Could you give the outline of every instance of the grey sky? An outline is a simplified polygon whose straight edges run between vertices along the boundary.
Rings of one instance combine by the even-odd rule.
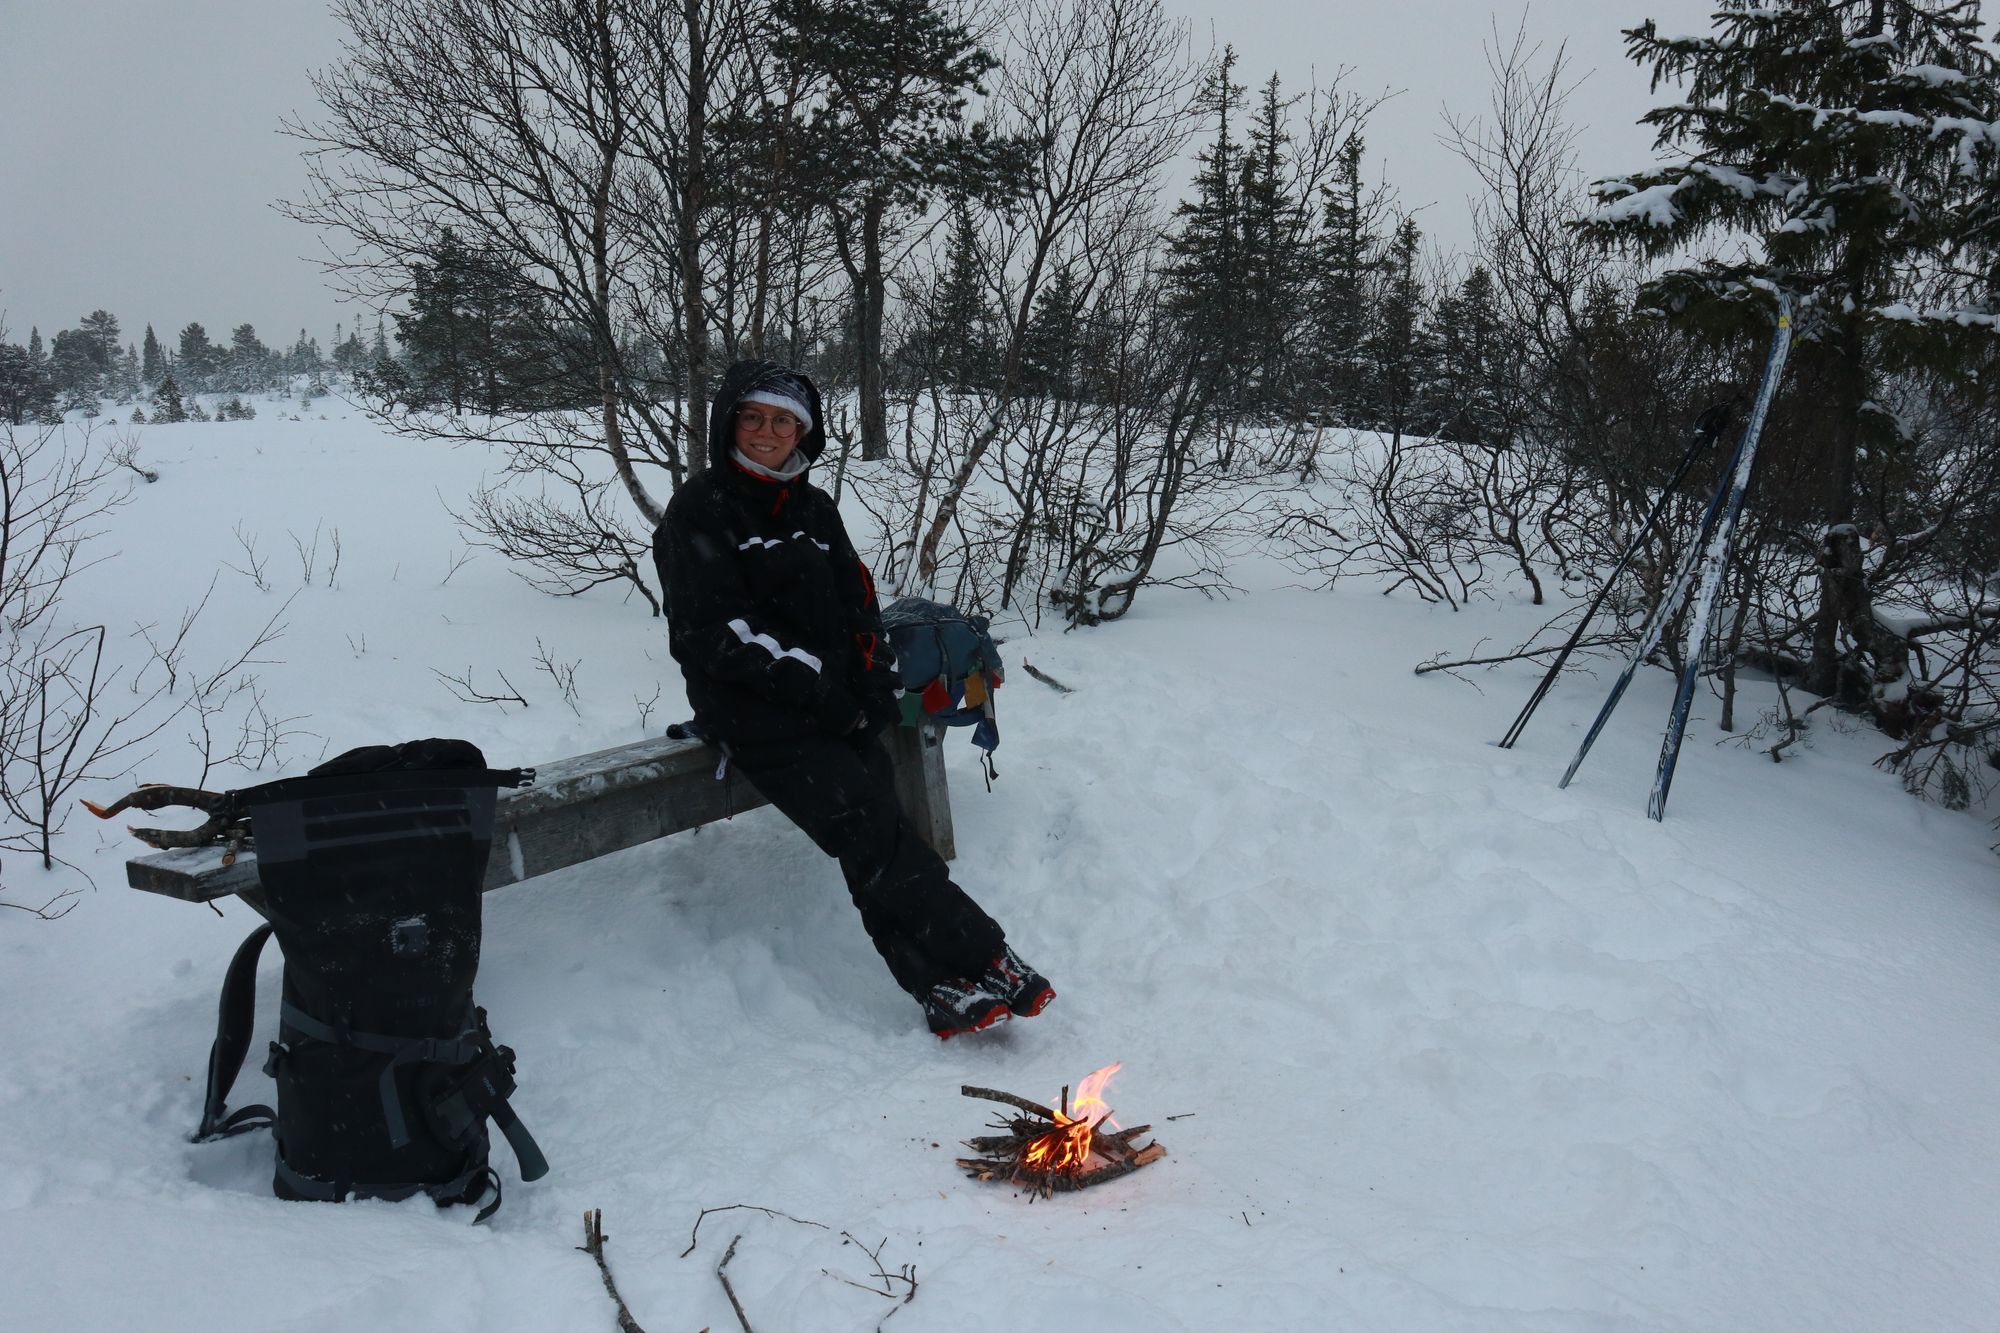
[[[306,73],[334,60],[341,33],[318,0],[0,0],[0,112],[9,131],[0,138],[0,316],[17,342],[36,324],[46,336],[99,306],[112,311],[135,342],[149,321],[164,340],[195,319],[217,337],[247,319],[268,343],[288,345],[302,324],[325,345],[341,312],[311,261],[317,238],[272,210],[272,200],[298,193],[304,177],[295,142],[275,133],[281,116],[315,109]],[[1481,0],[1165,0],[1189,20],[1198,49],[1233,41],[1241,54],[1240,80],[1254,89],[1275,69],[1292,89],[1350,66],[1345,86],[1358,91],[1401,90],[1377,113],[1370,135],[1371,158],[1409,204],[1424,204],[1422,224],[1446,245],[1465,241],[1463,200],[1472,186],[1464,169],[1437,141],[1443,107],[1476,115],[1485,105],[1489,85],[1483,52],[1495,22],[1511,38],[1523,8]],[[1526,12],[1529,33],[1549,49],[1567,39],[1576,75],[1588,76],[1574,101],[1586,171],[1609,173],[1646,161],[1647,141],[1632,122],[1650,104],[1644,72],[1624,61],[1618,31],[1650,14],[1671,30],[1704,27],[1710,0],[1536,0]]]

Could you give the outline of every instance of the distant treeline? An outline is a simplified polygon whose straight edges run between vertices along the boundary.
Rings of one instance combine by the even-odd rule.
[[[99,308],[45,342],[38,328],[31,328],[26,343],[8,343],[0,335],[0,419],[17,426],[34,420],[55,420],[68,411],[95,415],[105,398],[120,403],[152,401],[156,419],[179,420],[198,394],[247,395],[291,390],[302,381],[305,396],[325,394],[328,374],[352,375],[390,353],[380,324],[371,343],[337,325],[330,355],[302,328],[289,350],[266,346],[249,322],[236,326],[226,343],[216,343],[198,321],[183,326],[172,346],[162,343],[149,323],[139,343],[125,342],[117,316]]]

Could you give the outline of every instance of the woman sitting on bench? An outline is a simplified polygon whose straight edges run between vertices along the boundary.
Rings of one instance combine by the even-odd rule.
[[[805,478],[825,446],[819,393],[806,376],[766,362],[742,361],[728,368],[711,407],[708,466],[679,486],[654,537],[654,553],[665,595],[671,650],[683,671],[696,722],[758,790],[839,863],[864,927],[899,985],[921,1003],[931,1031],[944,1038],[1038,1012],[1055,996],[1051,986],[1007,945],[1001,928],[950,878],[945,864],[904,819],[895,794],[891,761],[877,737],[899,721],[898,680],[868,571],[856,554],[832,498]]]

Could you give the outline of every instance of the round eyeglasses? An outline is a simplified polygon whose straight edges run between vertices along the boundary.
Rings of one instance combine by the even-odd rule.
[[[781,440],[796,437],[802,424],[799,418],[785,412],[768,413],[755,409],[739,409],[735,415],[739,429],[753,434],[768,428],[773,436]]]

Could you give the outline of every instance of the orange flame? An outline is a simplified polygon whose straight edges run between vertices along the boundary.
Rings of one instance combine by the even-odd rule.
[[[1121,1061],[1091,1073],[1078,1084],[1077,1095],[1066,1116],[1060,1109],[1054,1112],[1058,1127],[1034,1140],[1025,1151],[1022,1161],[1026,1168],[1047,1173],[1073,1173],[1081,1171],[1089,1159],[1096,1126],[1108,1120],[1116,1128],[1116,1121],[1111,1118],[1111,1109],[1101,1095],[1110,1078],[1123,1066]]]

